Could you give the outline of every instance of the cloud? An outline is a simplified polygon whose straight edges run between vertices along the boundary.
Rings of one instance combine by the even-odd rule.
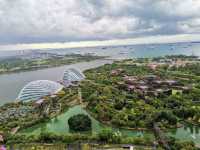
[[[200,0],[186,0],[182,1],[178,0],[95,0],[19,0],[0,0],[0,44],[13,43],[23,43],[46,42],[55,42],[97,40],[106,40],[130,38],[151,36],[164,35],[191,34],[198,34],[200,31]]]

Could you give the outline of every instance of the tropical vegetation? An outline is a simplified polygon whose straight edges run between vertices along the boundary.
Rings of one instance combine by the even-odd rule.
[[[68,123],[70,130],[75,131],[87,131],[91,130],[91,124],[92,126],[91,119],[87,116],[89,115],[79,114],[74,116],[73,115],[70,119],[69,117]]]

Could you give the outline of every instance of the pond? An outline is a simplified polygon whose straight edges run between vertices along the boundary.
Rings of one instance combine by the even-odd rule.
[[[79,114],[86,114],[91,118],[92,122],[92,134],[95,134],[99,132],[107,126],[103,125],[88,114],[86,110],[85,110],[79,105],[78,105],[71,108],[70,108],[64,113],[50,120],[49,122],[36,125],[30,128],[25,129],[20,132],[21,133],[25,133],[30,135],[35,134],[37,135],[41,133],[41,131],[46,131],[58,134],[66,134],[70,133],[68,123],[68,119],[72,116]],[[200,127],[194,126],[195,125],[184,124],[184,126],[180,128],[174,129],[167,132],[166,135],[171,136],[184,141],[186,140],[188,141],[192,141],[196,144],[200,144]],[[133,137],[139,137],[143,136],[151,138],[155,138],[154,137],[153,133],[145,131],[141,131],[131,130],[126,129],[112,128],[114,132],[115,131],[120,131],[124,136]]]
[[[200,143],[200,127],[198,126],[193,125],[185,123],[183,127],[171,130],[171,131],[166,134],[169,136],[171,136],[177,139],[179,139],[183,141],[193,141],[194,143],[199,145]]]
[[[84,114],[88,115],[91,119],[92,123],[92,134],[100,133],[99,132],[107,126],[103,125],[92,117],[79,105],[78,105],[71,108],[66,112],[60,115],[55,118],[51,119],[50,121],[46,123],[42,123],[34,126],[33,127],[22,130],[20,133],[25,133],[31,135],[37,135],[41,133],[42,132],[46,131],[58,134],[65,134],[70,133],[69,127],[68,124],[68,119],[72,116],[79,114]],[[149,133],[150,132],[134,131],[123,129],[113,128],[113,131],[120,131],[124,136],[137,137],[143,136],[152,138],[154,137],[153,134]]]

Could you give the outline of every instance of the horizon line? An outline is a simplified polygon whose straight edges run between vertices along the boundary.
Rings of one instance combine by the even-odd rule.
[[[180,34],[178,35],[160,35],[144,37],[134,38],[121,39],[103,40],[96,40],[73,42],[62,42],[42,43],[24,43],[12,44],[0,45],[0,51],[8,51],[27,50],[36,50],[41,49],[39,50],[51,49],[55,49],[74,48],[80,48],[106,46],[118,46],[133,45],[152,44],[161,44],[174,43],[193,42],[199,42],[200,40],[200,34]]]

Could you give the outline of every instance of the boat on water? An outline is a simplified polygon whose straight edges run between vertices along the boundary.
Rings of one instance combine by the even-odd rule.
[[[119,54],[128,54],[128,52],[119,52]]]

